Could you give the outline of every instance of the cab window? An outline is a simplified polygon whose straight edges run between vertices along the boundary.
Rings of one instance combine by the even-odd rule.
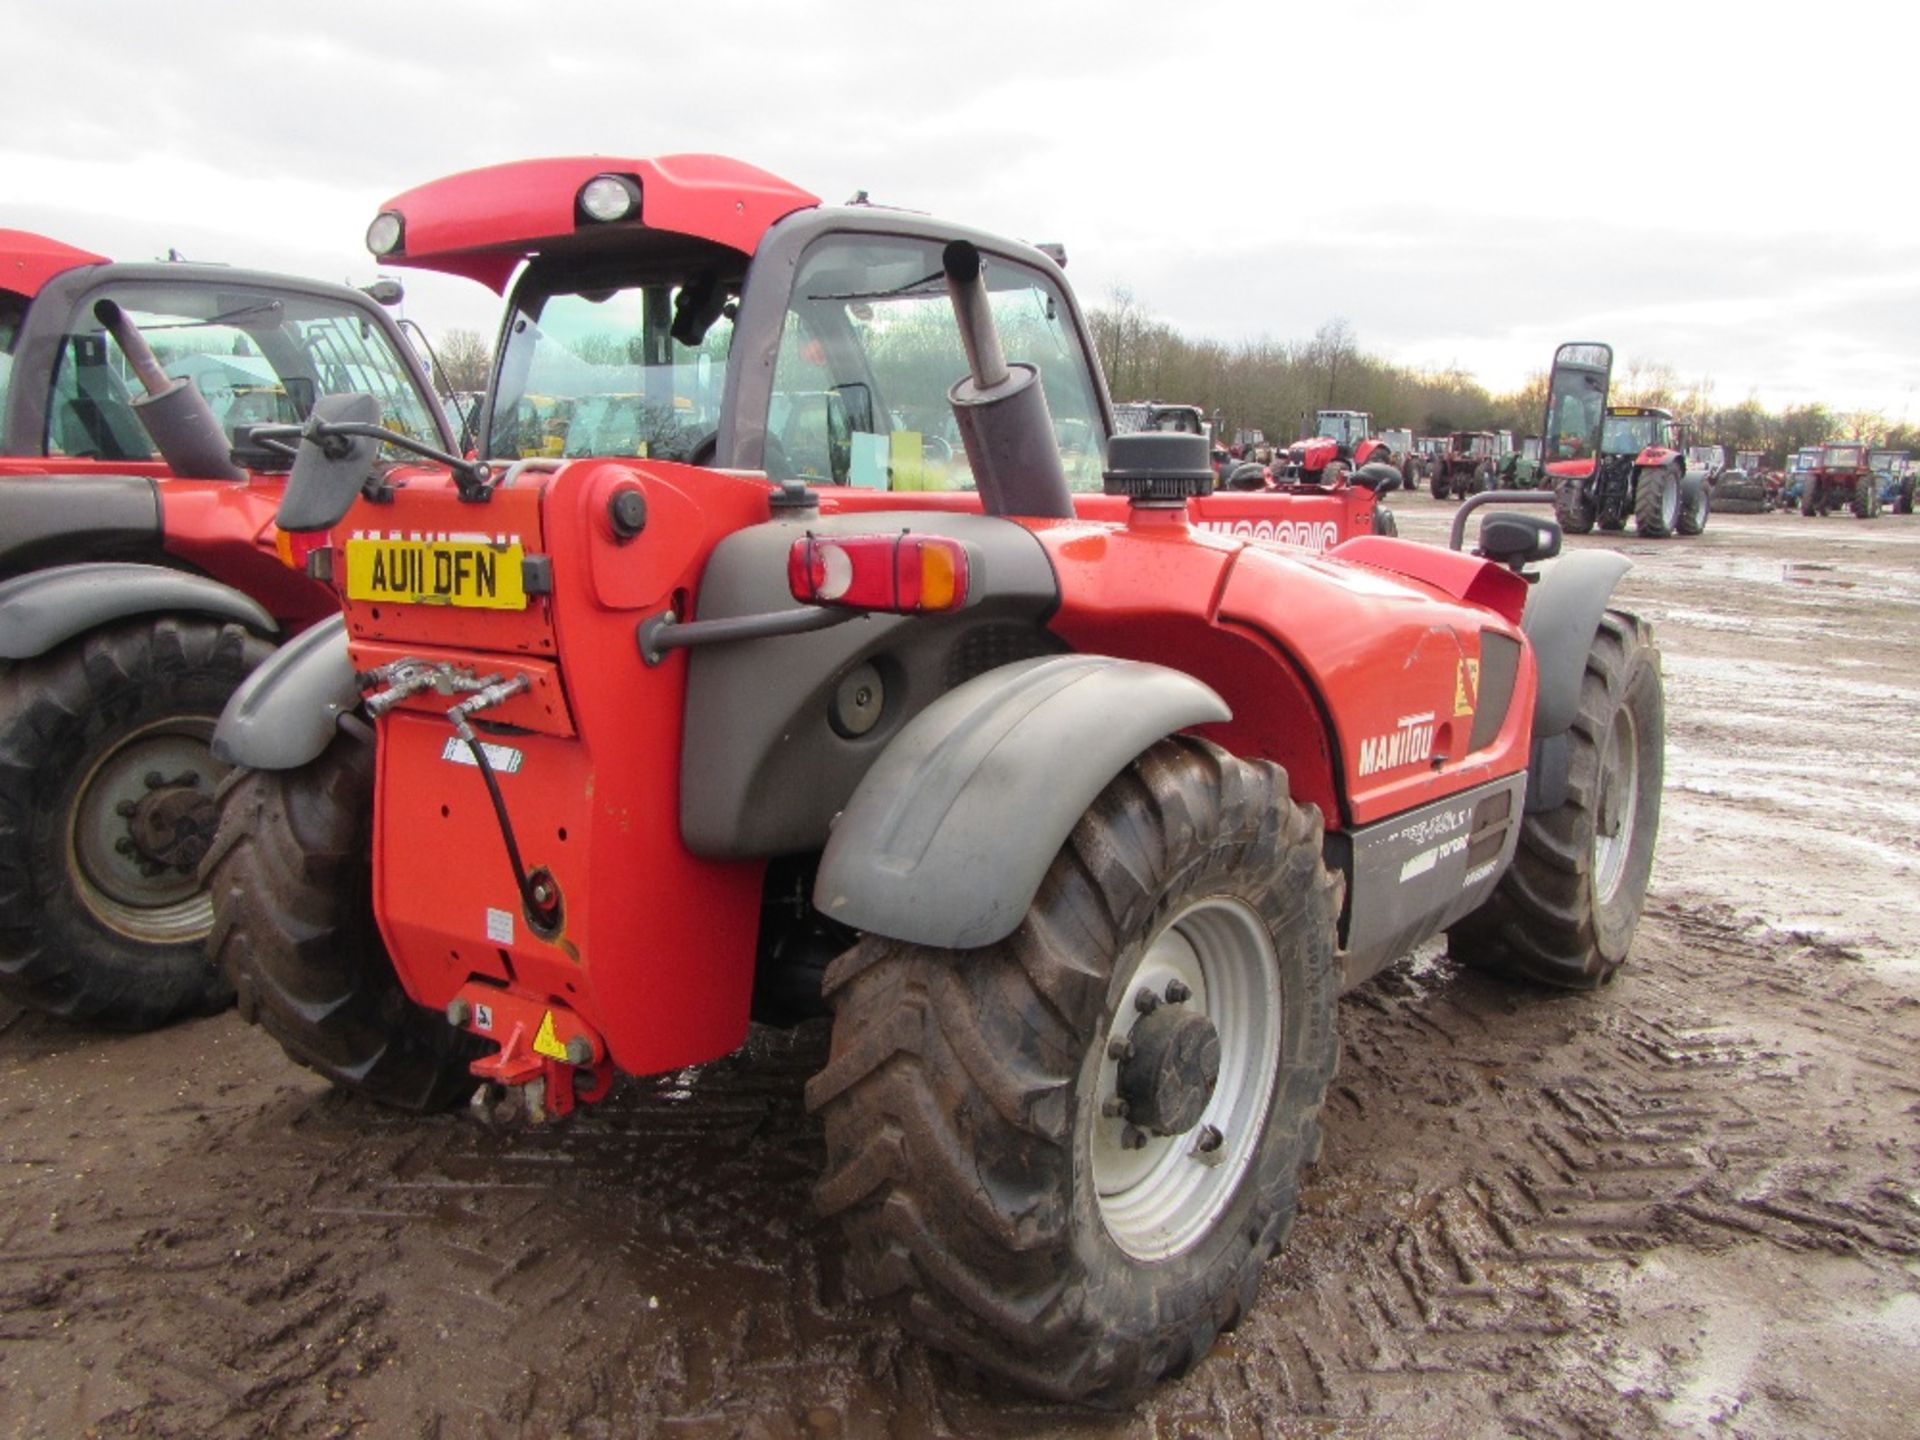
[[[651,284],[524,294],[508,326],[486,449],[491,458],[622,456],[686,461],[718,425],[732,326],[732,289],[710,275],[682,284]]]
[[[939,242],[906,237],[829,236],[808,250],[799,269],[781,334],[767,423],[766,469],[777,478],[798,476],[821,483],[900,491],[975,489],[947,395],[969,369],[943,275]],[[1074,490],[1100,490],[1106,432],[1086,358],[1063,297],[1047,276],[1015,261],[988,255],[986,277],[993,314],[1007,359],[1039,368],[1069,484]]]
[[[405,363],[383,330],[351,305],[334,300],[205,283],[123,282],[91,293],[76,307],[60,346],[52,378],[42,450],[45,454],[128,462],[158,458],[131,404],[143,391],[128,359],[94,312],[99,300],[113,300],[135,325],[168,376],[195,384],[231,441],[241,425],[304,421],[318,396],[358,392],[370,393],[381,403],[381,424],[429,443],[438,443],[441,434]]]

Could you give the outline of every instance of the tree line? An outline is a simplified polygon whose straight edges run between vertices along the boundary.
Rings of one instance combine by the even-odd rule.
[[[1142,399],[1199,405],[1230,441],[1236,431],[1257,428],[1281,444],[1298,437],[1302,418],[1321,408],[1367,410],[1379,427],[1407,427],[1424,436],[1463,430],[1511,430],[1517,438],[1538,434],[1544,414],[1547,380],[1545,363],[1518,390],[1497,394],[1460,369],[1432,370],[1399,365],[1362,350],[1348,322],[1334,318],[1305,341],[1248,340],[1231,343],[1189,336],[1151,314],[1124,288],[1087,315],[1095,345],[1115,402]],[[1711,377],[1685,382],[1671,364],[1617,356],[1609,403],[1667,408],[1690,424],[1693,443],[1762,450],[1769,465],[1783,465],[1795,449],[1845,437],[1920,455],[1920,426],[1890,423],[1875,411],[1838,411],[1817,403],[1771,412],[1754,396],[1732,405],[1716,404]]]

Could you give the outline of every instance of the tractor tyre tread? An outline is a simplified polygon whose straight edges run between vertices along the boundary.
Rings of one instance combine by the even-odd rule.
[[[1567,989],[1593,989],[1614,979],[1630,948],[1651,875],[1663,769],[1664,711],[1658,650],[1645,623],[1623,611],[1605,612],[1587,661],[1578,711],[1571,730],[1572,752],[1568,799],[1554,810],[1525,815],[1514,861],[1485,904],[1448,930],[1448,953],[1463,965]],[[1629,852],[1619,890],[1608,907],[1597,906],[1593,890],[1594,838],[1601,787],[1599,770],[1615,712],[1634,704],[1644,752],[1639,760],[1641,799],[1635,825],[1644,821],[1643,843]]]
[[[177,716],[215,720],[236,686],[272,652],[271,644],[237,624],[173,615],[152,615],[96,629],[42,656],[0,668],[0,994],[41,1012],[106,1029],[137,1032],[232,1004],[233,990],[206,954],[204,937],[169,943],[122,934],[96,916],[75,886],[67,834],[86,774],[107,747],[138,727]]]
[[[466,1099],[477,1085],[467,1067],[485,1045],[406,997],[375,923],[370,899],[374,750],[370,742],[343,732],[317,761],[291,771],[235,770],[220,787],[220,825],[203,871],[214,896],[215,921],[209,948],[234,983],[242,1017],[268,1031],[291,1058],[338,1085],[395,1108],[418,1112],[445,1109]]]
[[[1279,767],[1241,761],[1205,741],[1179,735],[1148,750],[1098,796],[1054,861],[1021,927],[1000,944],[960,953],[867,936],[830,966],[826,985],[836,1016],[828,1065],[808,1086],[808,1106],[823,1117],[829,1162],[814,1197],[821,1212],[840,1217],[848,1241],[848,1276],[859,1290],[890,1305],[917,1337],[1041,1396],[1106,1405],[1124,1404],[1163,1377],[1189,1370],[1250,1307],[1262,1262],[1287,1236],[1297,1210],[1300,1172],[1319,1148],[1320,1112],[1336,1066],[1334,933],[1342,882],[1323,865],[1318,810],[1291,802]],[[1297,939],[1297,994],[1285,997],[1291,1061],[1277,1074],[1266,1139],[1223,1215],[1190,1250],[1148,1266],[1128,1261],[1104,1232],[1081,1157],[1076,1113],[1094,1113],[1078,1082],[1084,1055],[1104,1026],[1122,964],[1184,893],[1242,874],[1259,874],[1259,911],[1270,927]]]

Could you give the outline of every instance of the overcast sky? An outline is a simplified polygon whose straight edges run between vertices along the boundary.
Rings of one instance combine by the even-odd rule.
[[[1717,402],[1824,403],[1920,420],[1920,198],[1912,159],[1920,97],[1910,79],[1920,21],[1911,5],[1807,4],[1327,1],[1318,19],[1277,3],[913,5],[910,0],[589,5],[568,0],[332,0],[327,4],[6,4],[7,77],[0,89],[0,225],[32,229],[127,260],[167,253],[361,282],[374,277],[363,231],[387,196],[456,170],[545,154],[719,152],[757,163],[835,202],[865,188],[874,199],[1069,247],[1070,276],[1089,307],[1120,286],[1183,331],[1223,338],[1303,339],[1331,317],[1346,318],[1363,348],[1408,365],[1461,366],[1499,390],[1544,367],[1559,339],[1607,339],[1625,360],[1671,363],[1685,382],[1711,376]],[[408,313],[430,328],[496,325],[498,300],[463,281],[409,278]]]

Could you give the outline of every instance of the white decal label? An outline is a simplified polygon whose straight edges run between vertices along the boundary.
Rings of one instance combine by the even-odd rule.
[[[496,773],[516,774],[523,764],[523,753],[512,747],[481,742],[481,746],[491,767]],[[442,754],[443,760],[477,768],[477,763],[468,744],[456,736],[446,739]]]
[[[1339,528],[1335,522],[1219,520],[1208,520],[1195,523],[1195,529],[1247,539],[1272,542],[1318,552],[1331,548],[1340,542]]]
[[[494,1027],[493,1013],[490,1005],[482,1003],[476,1005],[474,1009],[474,1018],[475,1028],[482,1032],[491,1033]]]
[[[1364,777],[1378,772],[1428,760],[1431,756],[1434,733],[1434,713],[1402,717],[1397,721],[1396,728],[1387,735],[1363,739],[1360,746],[1358,773]]]
[[[1461,835],[1413,856],[1404,863],[1400,875],[1400,882],[1404,883],[1434,870],[1440,860],[1462,853],[1466,850],[1469,840],[1469,836]]]
[[[486,913],[486,923],[485,927],[487,938],[496,943],[510,945],[514,940],[514,917],[509,911],[488,906]]]
[[[1467,889],[1479,884],[1493,874],[1498,868],[1497,858],[1474,867],[1468,871],[1463,881],[1462,888]]]

